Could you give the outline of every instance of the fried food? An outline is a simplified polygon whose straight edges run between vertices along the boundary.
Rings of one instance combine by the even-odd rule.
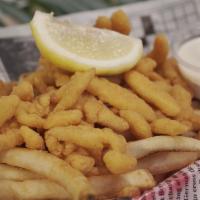
[[[155,39],[154,44],[153,50],[148,54],[148,58],[149,57],[156,61],[157,65],[159,66],[163,64],[167,58],[169,51],[169,45],[168,40],[165,34],[158,34]]]
[[[140,139],[147,138],[152,136],[151,127],[147,121],[145,120],[143,116],[138,113],[131,110],[120,110],[120,116],[124,118],[128,122],[130,126],[131,132],[135,138]]]
[[[155,106],[159,109],[165,114],[172,117],[177,116],[180,112],[180,108],[178,104],[174,98],[168,93],[167,92],[162,90],[158,90],[154,84],[155,83],[151,81],[146,77],[140,73],[136,71],[133,70],[125,74],[125,79],[129,86],[139,95],[147,101]]]
[[[24,141],[26,148],[33,149],[43,150],[44,148],[44,141],[42,137],[35,131],[26,126],[21,126],[20,131],[19,129],[20,134],[22,137]]]
[[[20,99],[15,95],[11,95],[9,96],[4,96],[0,97],[0,110],[1,108],[0,117],[0,126],[1,126],[8,120],[12,118],[15,114],[17,109],[20,102]]]
[[[3,180],[7,180],[22,181],[27,180],[40,179],[44,178],[43,179],[45,178],[37,174],[27,170],[20,168],[4,164],[0,164],[0,179]]]
[[[153,133],[167,135],[174,136],[186,133],[187,132],[191,129],[191,127],[180,122],[176,120],[174,120],[167,118],[159,118],[161,119],[156,119],[156,120],[152,122],[151,126]]]
[[[192,96],[190,92],[188,91],[182,86],[178,84],[177,84],[173,86],[171,92],[172,96],[176,99],[177,103],[178,101],[181,108],[181,111],[177,117],[178,119],[183,120],[189,120],[190,117],[193,111],[192,110]]]
[[[128,172],[133,170],[135,167],[137,163],[137,160],[132,156],[127,155],[113,150],[109,150],[108,153],[107,151],[103,157],[103,160],[105,164],[109,171],[113,174],[120,174]]]
[[[62,126],[75,125],[80,123],[83,117],[83,115],[81,111],[76,109],[73,110],[61,111],[59,111],[50,113],[44,123],[44,127],[45,129],[49,129],[55,127]]]
[[[0,134],[0,152],[6,150],[14,148],[14,147],[22,145],[24,143],[23,139],[20,134],[18,130],[16,129],[11,129],[6,132],[7,133]]]
[[[38,115],[34,113],[35,114],[30,114],[28,111],[31,105],[29,102],[21,102],[20,105],[19,105],[17,110],[15,116],[17,120],[20,124],[25,125],[32,128],[42,128],[45,121],[45,120]]]
[[[88,149],[95,150],[102,150],[105,145],[107,145],[112,149],[120,152],[124,152],[126,148],[126,143],[125,138],[121,135],[119,135],[114,132],[110,129],[106,128],[102,129],[90,127],[90,126],[79,125],[77,126],[59,127],[53,128],[49,130],[45,133],[45,138],[46,142],[52,137],[56,139],[58,141],[69,142],[81,147]]]
[[[153,59],[146,57],[145,57],[141,59],[137,64],[135,68],[137,71],[147,76],[148,76],[150,72],[153,72],[156,67],[157,64],[156,63]]]
[[[66,157],[68,158],[64,159],[74,168],[80,171],[84,174],[86,174],[91,171],[94,166],[95,162],[94,158],[93,158],[89,156],[83,155],[77,153],[73,153]]]
[[[120,9],[115,12],[114,11],[111,17],[112,27],[113,30],[126,35],[130,35],[129,34],[131,31],[131,23],[127,15],[124,11]]]
[[[30,150],[22,148],[13,148],[13,149],[0,153],[0,162],[10,165],[23,168],[46,177],[53,181],[54,181],[64,187],[69,193],[70,198],[77,200],[81,197],[85,198],[89,195],[93,194],[91,188],[87,179],[78,171],[74,169],[68,165],[62,160],[44,151]],[[34,164],[36,163],[41,163],[38,165]]]
[[[141,169],[140,169],[127,173],[119,175],[111,175],[95,176],[89,177],[89,181],[91,184],[97,196],[112,194],[112,195],[118,192],[123,188],[127,187],[128,186],[136,187],[140,189],[144,189],[153,188],[151,187],[155,186],[155,181],[153,177],[149,171],[147,170]]]
[[[105,105],[100,101],[93,97],[90,97],[86,102],[83,109],[87,120],[90,123],[97,123],[103,126],[108,127],[119,133],[123,132],[129,129],[129,126],[127,122],[122,118],[115,114]]]
[[[76,72],[66,84],[62,86],[56,95],[57,95],[56,97],[60,100],[54,109],[54,111],[60,111],[71,108],[78,100],[81,95],[87,87],[90,81],[91,81],[95,74],[95,69],[94,71],[93,69],[86,72]],[[59,92],[60,91],[62,92]]]
[[[12,91],[11,94],[18,96],[21,100],[26,101],[30,101],[34,98],[34,94],[33,87],[30,83],[30,82],[24,80],[20,81],[16,86],[14,86]]]
[[[178,170],[190,164],[196,160],[198,159],[198,152],[159,152],[147,156],[143,158],[138,160],[138,163],[137,168],[140,169],[148,169],[153,175],[156,174],[164,174],[173,171]]]
[[[49,199],[63,199],[70,198],[70,195],[66,191],[64,188],[52,181],[43,179],[39,179],[41,180],[27,180],[23,181],[5,180],[0,180],[0,186],[1,190],[0,195],[0,199],[12,200],[15,199],[19,200],[20,199],[32,199],[36,200]]]
[[[112,23],[110,18],[106,16],[99,16],[96,20],[95,27],[103,29],[110,29],[111,31],[112,27]]]
[[[138,96],[127,89],[122,87],[119,85],[111,82],[103,78],[100,78],[94,77],[88,86],[88,91],[95,96],[96,96],[104,102],[109,104],[116,108],[121,109],[133,110],[141,114],[146,119],[149,121],[153,121],[156,117],[154,112],[152,108],[142,99],[138,97]]]
[[[136,141],[132,142],[129,142],[127,146],[127,150],[128,154],[135,156],[138,159],[155,152],[164,151],[184,151],[199,152],[200,150],[200,141],[196,139],[188,137],[180,136],[156,136]]]

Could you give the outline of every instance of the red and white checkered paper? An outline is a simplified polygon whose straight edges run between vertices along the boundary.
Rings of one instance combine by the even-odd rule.
[[[141,197],[137,198],[133,198],[132,200],[200,200],[200,160],[179,171],[164,181],[160,183],[151,190],[148,191],[144,193]]]

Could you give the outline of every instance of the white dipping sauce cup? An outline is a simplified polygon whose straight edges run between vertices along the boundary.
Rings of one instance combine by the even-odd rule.
[[[199,99],[200,99],[200,36],[196,36],[189,39],[184,40],[175,45],[175,55],[178,61],[179,65],[179,69],[184,78],[188,81],[192,88],[194,92],[195,97]]]

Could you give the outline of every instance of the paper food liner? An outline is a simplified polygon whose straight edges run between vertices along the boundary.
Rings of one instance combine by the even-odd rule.
[[[199,160],[179,171],[162,182],[160,183],[152,189],[148,191],[145,192],[141,197],[137,198],[132,198],[132,200],[200,200],[200,160]]]

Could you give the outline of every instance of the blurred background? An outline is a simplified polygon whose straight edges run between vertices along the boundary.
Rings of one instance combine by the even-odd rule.
[[[117,6],[129,3],[131,3],[139,1],[146,1],[144,0],[0,0],[0,26],[9,26],[22,23],[26,23],[26,22],[30,21],[35,10],[38,9],[49,12],[53,11],[57,16],[60,15],[75,12],[87,10],[91,10],[109,7],[113,6]]]

